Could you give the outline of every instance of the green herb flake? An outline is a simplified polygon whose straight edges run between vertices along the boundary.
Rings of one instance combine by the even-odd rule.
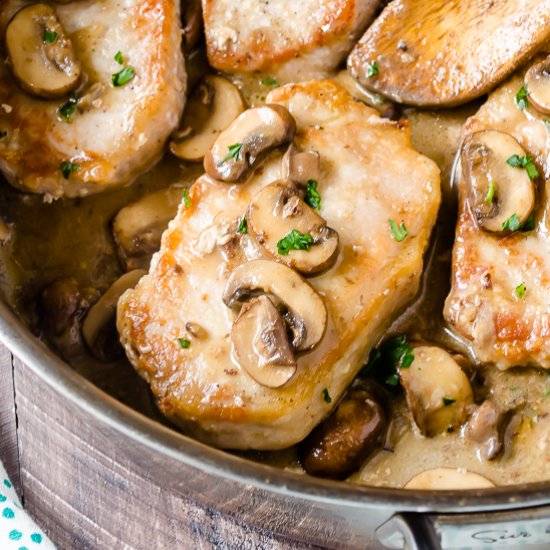
[[[528,97],[528,93],[527,89],[524,85],[517,93],[515,97],[515,100],[516,104],[520,110],[524,110],[529,106]]]
[[[443,399],[443,403],[445,407],[449,406],[456,402],[456,400],[451,398],[444,397]]]
[[[135,76],[135,70],[131,67],[126,67],[117,73],[112,74],[112,82],[113,86],[118,87],[122,86],[127,83],[131,81]]]
[[[401,335],[390,339],[385,342],[378,348],[372,349],[369,355],[368,362],[361,371],[361,376],[373,377],[389,386],[396,387],[399,383],[400,377],[399,370],[409,368],[414,360],[414,353],[405,336]]]
[[[514,213],[502,223],[502,229],[504,230],[508,230],[512,232],[517,231],[520,227],[520,222],[518,216]]]
[[[8,134],[8,132],[3,130],[0,130],[0,138],[3,138],[7,136]]]
[[[182,349],[187,349],[189,348],[191,344],[190,340],[186,338],[181,337],[177,339]]]
[[[391,219],[387,219],[394,239],[398,242],[402,241],[408,236],[408,232],[403,221],[399,227],[396,222]]]
[[[121,51],[119,51],[115,54],[114,59],[119,65],[123,65],[124,63],[124,57]]]
[[[186,207],[190,207],[191,205],[191,201],[189,197],[189,192],[187,188],[184,188],[182,192],[182,196],[184,204]]]
[[[490,183],[489,189],[485,198],[485,202],[488,204],[492,204],[493,202],[496,190],[495,184],[493,180],[491,180]]]
[[[311,179],[307,181],[307,188],[305,198],[305,202],[311,207],[316,210],[320,210],[321,201],[321,197],[317,190],[317,186],[318,184],[316,180]]]
[[[535,219],[534,214],[531,214],[524,223],[520,226],[520,231],[525,232],[531,231],[535,229]]]
[[[540,175],[530,156],[525,155],[525,156],[513,155],[508,158],[506,162],[512,167],[523,168],[525,169],[531,181],[537,179]]]
[[[60,169],[62,174],[65,179],[69,179],[71,173],[75,172],[81,168],[78,164],[70,162],[71,161],[64,161],[59,165],[59,169]]]
[[[246,234],[247,232],[247,220],[246,216],[243,216],[242,219],[241,219],[237,229],[237,233],[242,234]]]
[[[545,126],[547,131],[550,133],[550,120],[546,119],[543,119],[543,122]]]
[[[526,285],[523,283],[522,283],[516,287],[514,291],[519,300],[523,298],[526,291]]]
[[[58,33],[54,31],[51,31],[47,29],[45,29],[43,36],[43,42],[48,44],[52,44],[56,41],[58,37]]]
[[[548,398],[549,396],[550,398],[550,388],[548,389],[544,392],[543,392],[542,396],[542,400],[544,400]]]
[[[71,122],[72,117],[76,111],[78,100],[78,96],[73,91],[69,96],[69,100],[58,109],[59,118],[66,122]]]
[[[313,243],[313,237],[308,234],[304,234],[295,229],[294,229],[279,241],[277,244],[278,253],[285,256],[288,255],[291,250],[309,250]]]
[[[330,404],[332,401],[332,399],[327,388],[324,388],[322,392],[323,400],[326,402],[324,403]]]
[[[280,83],[274,78],[270,76],[266,76],[262,78],[260,82],[262,86],[271,87],[276,87],[280,86]]]
[[[380,71],[379,66],[376,60],[372,62],[367,64],[367,68],[366,73],[367,78],[368,78],[380,75]]]
[[[228,152],[225,156],[218,164],[218,166],[219,166],[228,161],[232,159],[234,160],[238,160],[243,144],[241,143],[237,143],[233,144],[228,147]]]

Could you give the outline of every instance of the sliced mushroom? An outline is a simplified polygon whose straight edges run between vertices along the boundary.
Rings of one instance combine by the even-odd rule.
[[[6,45],[13,73],[19,84],[28,92],[41,98],[56,98],[64,95],[78,86],[81,69],[80,64],[74,53],[72,42],[65,32],[52,6],[38,3],[26,6],[17,12],[8,24],[6,32]]]
[[[373,451],[381,445],[386,428],[386,415],[383,408],[375,397],[364,387],[358,386],[352,388],[337,406],[333,413],[310,434],[301,446],[301,463],[307,473],[311,475],[336,479],[344,479],[357,470]]]
[[[117,252],[121,263],[127,271],[134,269],[147,269],[149,265],[152,254],[159,250],[162,234],[176,214],[182,197],[182,187],[172,187],[148,195],[124,207],[118,212],[113,221],[113,233],[117,248]]]
[[[400,368],[400,377],[401,383],[405,390],[407,403],[416,424],[422,433],[429,437],[448,430],[453,430],[462,424],[466,420],[468,409],[473,402],[473,391],[468,378],[450,354],[439,347],[422,345],[414,348],[414,359],[409,368]]]
[[[189,99],[187,103],[180,130],[173,135],[170,144],[170,149],[173,154],[182,159],[192,161],[201,161],[212,146],[217,138],[244,110],[244,103],[239,91],[233,84],[223,77],[207,74],[199,84]]]
[[[254,196],[249,205],[247,213],[247,223],[248,231],[264,249],[273,257],[304,274],[311,275],[319,274],[332,266],[336,260],[338,254],[339,242],[338,233],[326,225],[326,221],[320,216],[298,196],[298,188],[290,181],[278,181],[263,188]],[[279,252],[278,242],[294,230],[310,236],[313,240],[306,250],[290,250],[284,255]]]
[[[280,387],[290,380],[296,371],[297,366],[293,351],[290,345],[285,323],[281,315],[268,296],[262,295],[245,304],[233,325],[231,333],[231,337],[238,363],[255,381],[264,386],[275,388]]]
[[[406,489],[429,490],[462,490],[486,488],[495,486],[495,484],[483,476],[479,474],[462,469],[442,468],[437,468],[425,471],[413,477],[404,487]]]
[[[285,153],[282,160],[281,178],[285,180],[289,179],[297,183],[306,184],[310,180],[318,181],[320,172],[320,159],[319,154],[315,151],[301,151],[292,143]]]
[[[464,433],[467,439],[476,443],[479,447],[479,453],[480,457],[486,460],[492,460],[496,458],[503,449],[505,434],[518,407],[509,408],[495,403],[492,399],[487,399],[482,403],[472,415],[465,428]]]
[[[240,182],[244,180],[250,170],[264,154],[273,149],[292,141],[296,132],[296,124],[293,118],[286,108],[275,104],[269,104],[249,109],[240,115],[216,140],[212,148],[206,155],[204,159],[204,169],[213,178],[226,182]]]
[[[525,85],[528,92],[529,99],[536,109],[545,114],[550,114],[550,55],[543,60],[533,65],[527,72],[525,76]]]
[[[461,152],[462,171],[471,206],[480,226],[487,231],[501,233],[510,231],[508,221],[515,215],[520,226],[525,222],[533,210],[535,202],[535,188],[526,170],[509,165],[506,160],[515,155],[522,157],[527,153],[511,135],[496,130],[485,130],[470,135],[464,141]]]
[[[41,291],[38,301],[38,308],[41,324],[45,334],[50,343],[67,359],[77,356],[84,351],[81,331],[83,319],[90,306],[91,301],[95,298],[90,291],[81,291],[77,281],[72,278],[61,278],[52,282]]]
[[[281,311],[293,335],[292,346],[297,351],[305,351],[314,348],[320,341],[324,334],[327,322],[327,311],[322,299],[312,287],[294,271],[285,265],[280,263],[266,260],[253,260],[239,265],[231,274],[224,289],[223,300],[226,305],[231,308],[238,307],[255,295],[266,294],[272,297],[277,308]]]
[[[112,285],[90,309],[84,321],[82,328],[83,337],[91,353],[98,359],[104,361],[110,361],[120,357],[123,353],[116,328],[116,308],[119,299],[126,290],[134,287],[146,272],[142,270],[134,270],[123,275]]]

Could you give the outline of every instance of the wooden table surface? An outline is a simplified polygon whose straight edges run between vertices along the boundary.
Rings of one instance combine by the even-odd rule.
[[[236,549],[297,549],[314,548],[306,544],[288,541],[197,504],[178,489],[157,486],[146,469],[130,460],[117,446],[117,441],[92,425],[79,408],[63,399],[0,344],[0,456],[27,510],[60,549],[108,549],[131,548],[152,550],[163,549],[206,549],[211,548]]]

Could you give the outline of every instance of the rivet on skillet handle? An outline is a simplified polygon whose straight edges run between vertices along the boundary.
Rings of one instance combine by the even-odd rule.
[[[421,550],[457,550],[505,548],[509,550],[527,548],[550,549],[550,505],[542,507],[530,508],[491,513],[451,514],[438,515],[411,513],[397,514],[376,530],[376,535],[384,547],[394,549]]]

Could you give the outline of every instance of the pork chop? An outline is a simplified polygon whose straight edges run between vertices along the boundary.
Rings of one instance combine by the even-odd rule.
[[[524,85],[522,73],[510,79],[490,95],[486,103],[465,123],[464,137],[483,130],[498,130],[512,135],[532,159],[540,175],[535,181],[537,188],[533,230],[519,230],[507,235],[496,235],[485,231],[479,227],[473,214],[464,180],[459,181],[460,206],[453,257],[452,288],[445,305],[444,315],[454,330],[470,344],[480,362],[493,364],[502,369],[514,366],[540,366],[550,369],[550,256],[548,186],[550,175],[550,131],[545,117],[530,105],[522,110],[518,105],[517,95]]]
[[[321,157],[318,190],[321,196],[320,214],[339,235],[340,247],[335,267],[307,281],[322,298],[328,313],[327,329],[317,348],[298,357],[296,374],[280,388],[270,388],[256,382],[236,363],[230,335],[236,314],[221,301],[228,279],[238,266],[256,257],[256,252],[249,247],[251,236],[236,231],[253,195],[281,176],[281,150],[269,157],[246,184],[224,184],[204,175],[195,182],[163,237],[161,251],[154,256],[149,274],[119,300],[117,326],[128,357],[141,376],[148,381],[163,413],[190,434],[222,448],[255,449],[281,449],[300,441],[330,412],[361,367],[366,356],[400,308],[416,294],[422,269],[422,256],[434,224],[440,199],[439,171],[434,163],[411,148],[408,125],[380,118],[376,111],[356,101],[337,83],[327,80],[285,86],[271,92],[267,100],[288,108],[297,123],[295,143],[302,150],[316,150]],[[399,241],[392,235],[389,220],[404,224],[409,235]]]
[[[58,18],[71,39],[85,75],[83,83],[77,91],[78,104],[60,111],[73,100],[69,96],[55,100],[39,99],[23,91],[13,78],[7,64],[0,65],[0,129],[7,134],[0,140],[0,167],[10,182],[21,189],[51,197],[87,195],[130,180],[160,158],[166,139],[178,125],[185,99],[186,76],[181,48],[181,32],[179,20],[179,3],[174,0],[105,0],[101,2],[83,0],[55,5]],[[3,31],[12,15],[26,3],[19,1],[3,2],[1,21]],[[113,75],[130,66],[136,74],[130,81],[119,86],[113,86]]]
[[[336,67],[344,59],[373,17],[380,0],[345,0],[327,1],[305,0],[301,2],[293,2],[286,0],[232,2],[228,0],[203,0],[203,11],[209,61],[212,66],[225,72],[261,72],[275,75],[286,81],[298,81],[323,76]]]

